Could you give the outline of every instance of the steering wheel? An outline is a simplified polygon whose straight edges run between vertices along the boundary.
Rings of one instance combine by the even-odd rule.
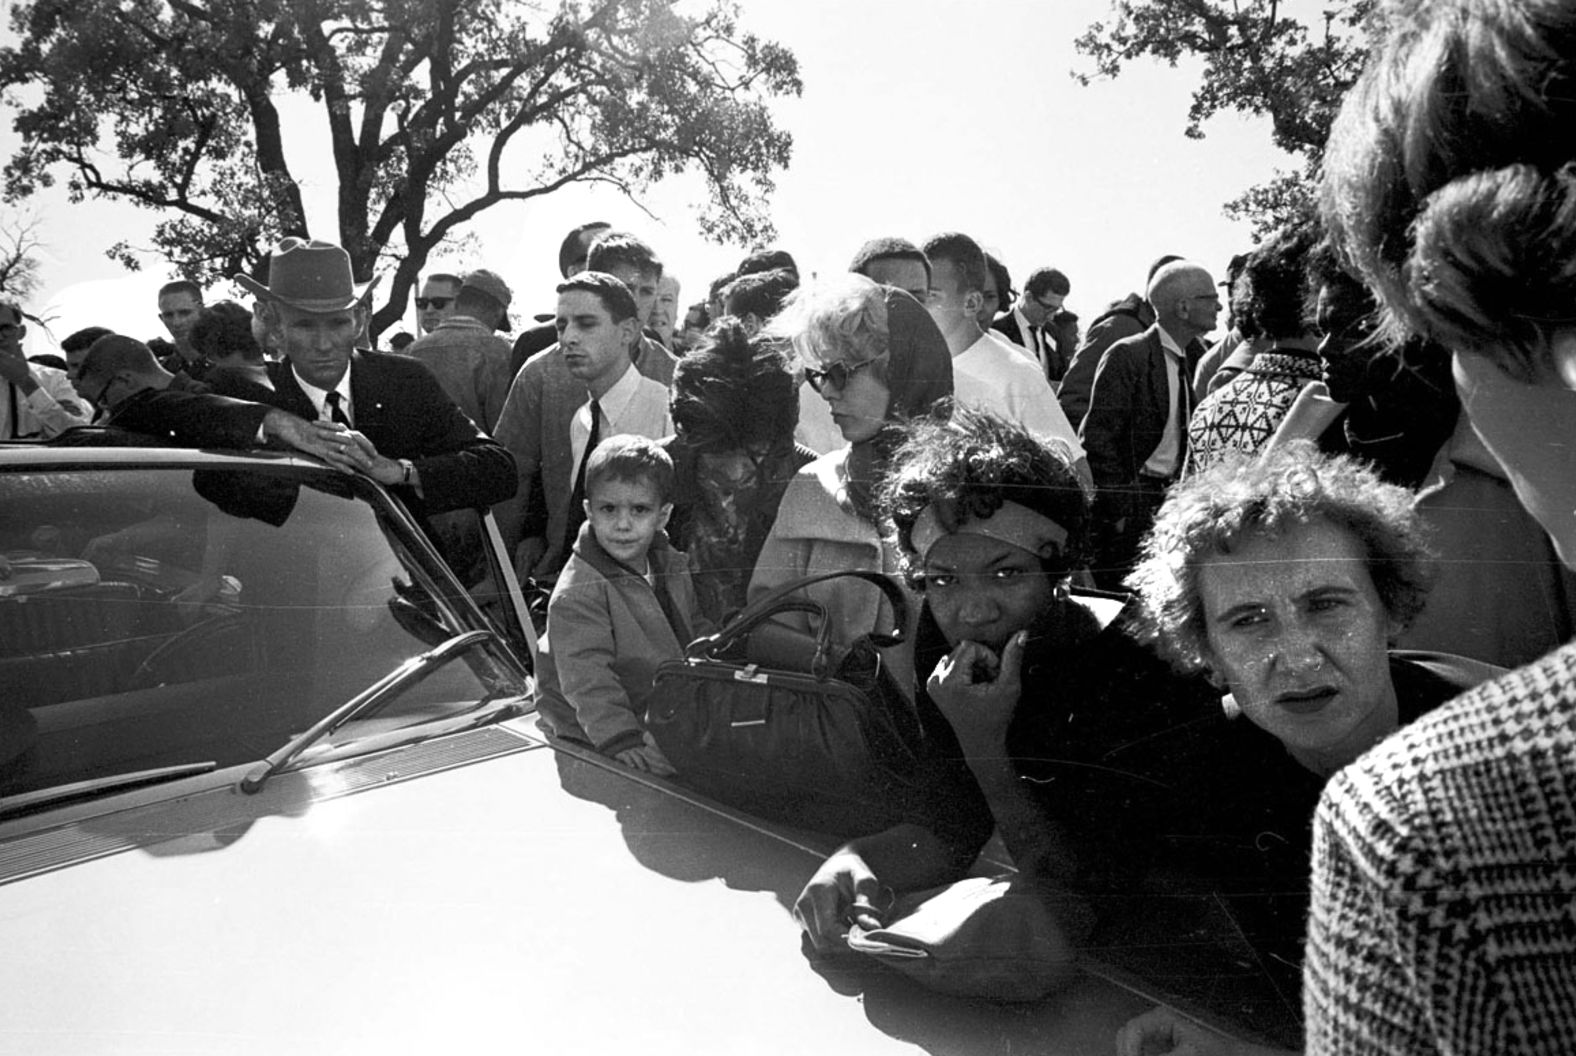
[[[141,661],[128,680],[127,690],[147,689],[163,684],[169,680],[169,675],[180,670],[181,666],[199,658],[200,654],[208,653],[215,642],[224,636],[242,630],[242,618],[240,612],[222,612],[206,618],[181,630],[159,644]],[[210,657],[208,664],[215,663]]]

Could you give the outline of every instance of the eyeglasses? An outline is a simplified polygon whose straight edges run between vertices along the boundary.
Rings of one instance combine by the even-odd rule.
[[[1043,310],[1049,313],[1053,314],[1060,311],[1063,306],[1059,303],[1051,303],[1044,300],[1037,296],[1031,295],[1031,299]]]
[[[1207,301],[1212,303],[1218,308],[1222,306],[1222,303],[1218,293],[1213,292],[1205,294],[1190,295],[1185,299],[1196,301]]]
[[[873,359],[850,365],[839,360],[823,370],[806,366],[804,370],[806,380],[817,393],[824,392],[825,386],[829,384],[839,391],[845,390],[851,378],[858,372],[873,365],[877,360]]]
[[[440,311],[446,309],[454,299],[453,297],[435,297],[429,298],[417,297],[415,300],[416,307],[420,310],[426,310],[429,308]]]

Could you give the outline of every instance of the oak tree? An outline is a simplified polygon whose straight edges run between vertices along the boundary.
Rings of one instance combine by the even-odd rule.
[[[15,203],[64,174],[70,196],[122,199],[158,212],[153,243],[183,273],[199,281],[263,268],[268,248],[285,235],[328,237],[348,249],[358,281],[385,270],[387,299],[373,316],[374,333],[397,320],[430,253],[498,202],[538,200],[574,182],[606,182],[633,196],[659,179],[684,171],[699,172],[709,190],[695,221],[709,238],[747,242],[771,235],[766,206],[774,172],[788,165],[792,139],[772,122],[769,101],[802,90],[793,53],[741,29],[733,0],[714,0],[711,8],[675,0],[38,0],[12,5],[12,44],[0,49],[0,98],[12,108],[20,144],[4,168],[4,195]],[[309,232],[294,158],[330,158],[336,181],[336,232]],[[319,128],[283,120],[280,105],[293,92],[321,110]],[[122,243],[111,254],[134,264],[134,251]]]
[[[1176,66],[1187,56],[1202,60],[1202,79],[1193,92],[1184,134],[1203,139],[1205,122],[1218,113],[1229,111],[1268,118],[1274,143],[1298,160],[1297,168],[1250,190],[1226,206],[1228,213],[1253,220],[1258,235],[1293,218],[1309,208],[1315,174],[1340,101],[1360,73],[1367,51],[1365,25],[1374,0],[1301,0],[1115,0],[1111,20],[1093,23],[1075,44],[1093,63],[1093,69],[1074,73],[1082,83],[1118,76],[1125,64],[1148,58]]]
[[[38,235],[40,223],[36,216],[0,209],[0,299],[23,305],[37,292],[41,281],[39,252],[44,247]]]

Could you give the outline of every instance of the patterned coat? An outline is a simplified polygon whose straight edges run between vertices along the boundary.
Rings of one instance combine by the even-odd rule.
[[[1304,999],[1308,1054],[1568,1054],[1576,1051],[1576,644],[1570,644],[1525,667],[1475,689],[1398,733],[1331,780],[1316,813],[1312,907],[1307,949]]]
[[[1320,378],[1320,362],[1317,353],[1274,349],[1257,353],[1250,366],[1208,394],[1196,407],[1188,423],[1188,472],[1202,472],[1231,452],[1254,455],[1268,442],[1305,385]]]

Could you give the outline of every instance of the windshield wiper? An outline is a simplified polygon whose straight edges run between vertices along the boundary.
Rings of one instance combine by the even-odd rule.
[[[493,631],[484,629],[465,632],[448,639],[427,652],[409,659],[257,764],[240,782],[241,791],[251,794],[260,790],[269,777],[286,767],[308,748],[352,720],[368,716],[406,687],[419,680],[454,657],[468,651],[478,643],[502,641]]]
[[[142,784],[150,784],[165,780],[208,773],[217,769],[216,761],[204,761],[128,772],[55,786],[0,799],[0,816],[24,812],[61,801],[92,796],[105,792]]]

